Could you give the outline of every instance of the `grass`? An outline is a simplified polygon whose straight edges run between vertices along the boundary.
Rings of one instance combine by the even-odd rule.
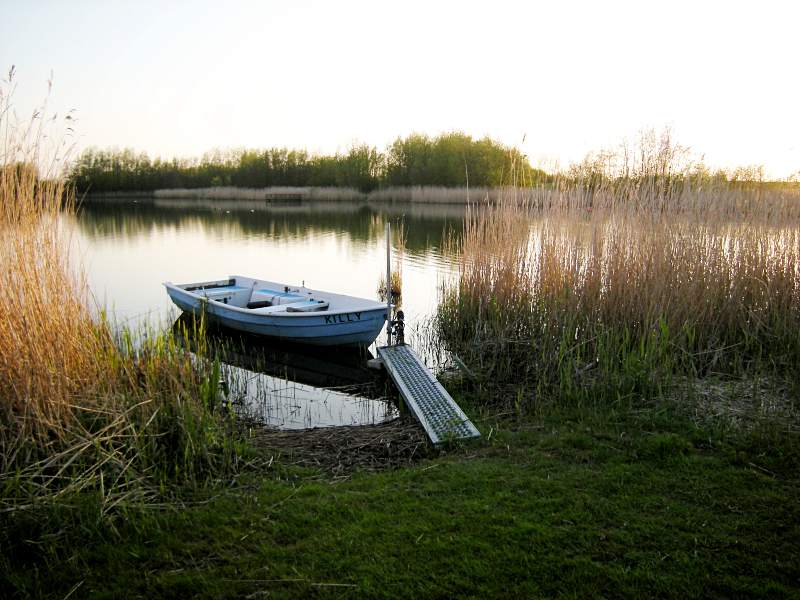
[[[313,469],[275,466],[266,476],[244,477],[237,487],[206,492],[179,508],[133,512],[113,530],[89,529],[76,534],[76,543],[61,547],[58,555],[46,546],[30,545],[11,559],[4,583],[24,596],[61,597],[78,585],[79,596],[106,597],[309,597],[333,595],[341,597],[627,597],[792,597],[798,592],[800,559],[797,455],[783,456],[765,431],[734,435],[719,428],[700,428],[681,411],[656,409],[617,415],[582,410],[554,413],[537,421],[478,418],[484,439],[408,467],[376,474],[357,473],[347,480],[329,480]]]

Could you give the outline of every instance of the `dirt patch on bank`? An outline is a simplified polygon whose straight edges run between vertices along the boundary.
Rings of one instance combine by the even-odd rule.
[[[320,469],[325,475],[337,478],[346,478],[356,471],[374,472],[409,465],[428,455],[430,449],[423,429],[410,417],[401,417],[385,423],[365,426],[343,426],[297,430],[276,430],[266,429],[254,430],[252,441],[256,446],[274,454],[274,459],[284,464]]]

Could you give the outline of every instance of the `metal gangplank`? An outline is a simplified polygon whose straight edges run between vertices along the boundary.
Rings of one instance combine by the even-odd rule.
[[[436,445],[448,441],[475,438],[480,437],[480,433],[444,388],[427,368],[410,346],[402,344],[392,346],[378,347],[378,353],[387,371],[397,387],[408,407],[423,427],[432,443]]]

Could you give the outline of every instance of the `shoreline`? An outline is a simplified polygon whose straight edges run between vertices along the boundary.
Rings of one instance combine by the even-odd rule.
[[[152,203],[158,200],[217,200],[234,202],[243,201],[258,201],[268,203],[285,203],[309,201],[330,202],[398,202],[444,204],[465,204],[489,200],[494,202],[509,188],[480,188],[428,186],[394,187],[378,189],[367,193],[351,188],[274,186],[265,188],[242,188],[230,187],[162,189],[150,191],[114,192],[91,192],[80,195],[80,201],[88,203],[130,203],[145,202]]]

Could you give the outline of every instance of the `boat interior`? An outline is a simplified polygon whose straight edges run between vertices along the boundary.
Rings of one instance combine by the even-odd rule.
[[[248,309],[258,314],[270,314],[279,312],[298,313],[324,311],[329,309],[329,301],[318,297],[316,292],[300,287],[292,288],[273,283],[250,279],[230,278],[231,279],[178,286],[189,292],[208,298],[209,300],[244,309]]]

